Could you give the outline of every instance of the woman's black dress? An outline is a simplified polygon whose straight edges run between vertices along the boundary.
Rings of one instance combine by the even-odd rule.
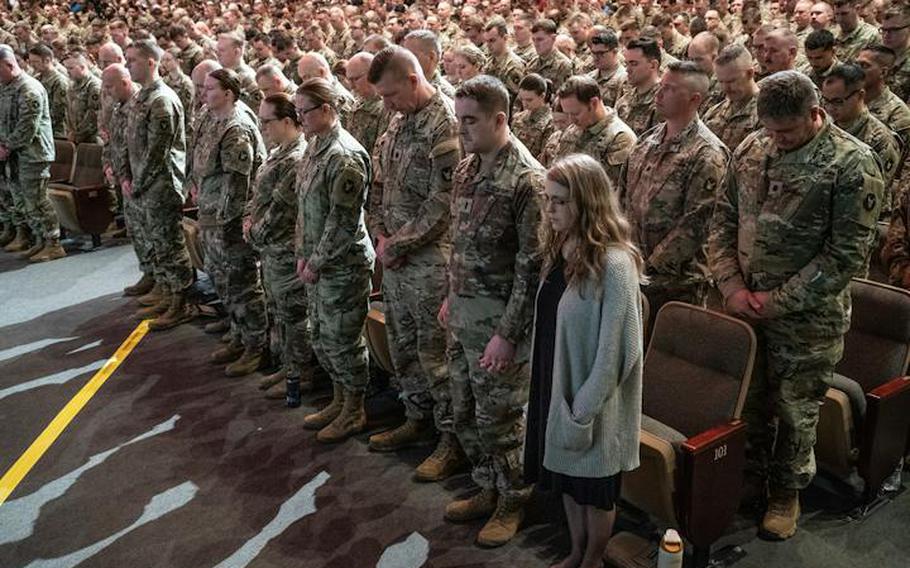
[[[579,478],[549,471],[543,465],[546,427],[552,391],[552,375],[554,359],[557,309],[559,302],[566,288],[564,262],[561,258],[547,276],[537,298],[535,318],[535,335],[532,356],[532,370],[527,417],[527,432],[524,453],[524,479],[527,484],[536,484],[541,491],[569,494],[579,505],[587,505],[611,511],[620,495],[620,475],[598,478]]]

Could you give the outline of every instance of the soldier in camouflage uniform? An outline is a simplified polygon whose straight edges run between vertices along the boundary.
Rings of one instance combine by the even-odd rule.
[[[583,153],[589,155],[602,164],[614,185],[618,183],[621,165],[625,162],[637,140],[636,136],[629,126],[616,116],[615,111],[604,106],[600,94],[599,87],[593,79],[587,76],[572,76],[563,86],[559,93],[562,110],[572,117],[573,123],[561,135],[554,155],[550,156],[550,161],[574,153]]]
[[[890,69],[888,77],[888,83],[892,91],[903,101],[910,104],[910,4],[893,3],[891,7],[886,11],[881,25],[882,35],[882,43],[895,53],[896,59]]]
[[[615,34],[609,30],[594,33],[590,40],[591,45],[590,51],[595,69],[587,74],[599,84],[602,100],[606,106],[614,107],[626,87],[627,81],[627,73],[619,58],[619,41]]]
[[[192,284],[194,275],[186,249],[181,226],[186,149],[182,107],[175,93],[159,78],[158,71],[162,51],[153,40],[140,40],[131,45],[127,52],[127,64],[132,80],[142,86],[130,103],[126,128],[128,174],[125,169],[119,174],[123,195],[144,213],[144,234],[151,247],[155,283],[159,285],[159,298],[156,304],[138,313],[140,317],[161,315],[148,324],[152,331],[169,329],[192,319],[194,313],[187,304],[187,289]]]
[[[162,76],[164,81],[177,95],[184,109],[184,123],[187,140],[192,136],[192,126],[195,104],[195,88],[191,79],[188,75],[183,72],[177,59],[175,49],[164,53],[161,66],[164,72]]]
[[[439,71],[439,65],[442,54],[440,42],[436,34],[428,30],[415,30],[407,34],[404,39],[402,45],[414,54],[421,66],[424,75],[433,86],[449,98],[454,98],[455,88]]]
[[[720,49],[720,42],[716,35],[710,32],[701,32],[693,38],[688,47],[688,59],[697,63],[709,79],[709,87],[706,95],[699,110],[702,114],[709,109],[720,103],[724,100],[724,94],[715,75],[714,62]]]
[[[485,26],[485,46],[489,51],[488,61],[484,73],[497,78],[504,84],[509,92],[512,102],[516,98],[520,82],[525,75],[525,62],[514,53],[508,44],[508,27],[504,19],[500,17],[495,17]]]
[[[205,59],[203,48],[189,37],[185,28],[181,25],[173,25],[168,31],[168,36],[180,50],[178,57],[181,68],[186,75],[190,75],[195,67]]]
[[[901,141],[903,146],[907,147],[910,142],[910,110],[906,102],[902,101],[885,83],[885,70],[893,64],[894,56],[891,50],[883,46],[874,46],[861,51],[856,62],[863,68],[866,78],[864,84],[865,95],[864,99],[869,112],[896,133]]]
[[[632,234],[642,253],[650,283],[643,289],[650,303],[652,323],[663,304],[675,300],[703,306],[707,298],[709,274],[707,269],[704,244],[716,196],[727,174],[729,151],[698,117],[697,111],[708,88],[707,75],[693,62],[681,62],[670,65],[661,82],[657,98],[658,109],[666,119],[638,142],[624,166],[619,187],[619,195],[632,229]]]
[[[732,151],[750,134],[761,127],[757,115],[757,102],[758,86],[754,80],[755,72],[753,59],[749,51],[741,45],[733,44],[723,49],[715,61],[715,73],[726,96],[725,100],[709,109],[703,116],[704,123]]]
[[[268,301],[270,322],[279,344],[281,368],[261,381],[260,388],[268,389],[267,398],[284,399],[286,395],[286,380],[299,381],[302,390],[309,390],[312,385],[311,375],[313,355],[307,328],[307,299],[305,285],[296,275],[297,259],[295,253],[295,229],[297,218],[296,172],[307,145],[299,131],[300,124],[292,98],[285,94],[275,94],[265,98],[259,109],[259,115],[265,140],[273,149],[257,172],[244,224],[244,235],[260,257],[264,292]]]
[[[874,151],[882,171],[885,188],[881,210],[883,218],[887,219],[890,215],[892,202],[896,195],[892,184],[900,166],[901,148],[895,134],[868,111],[863,100],[865,73],[857,64],[838,64],[827,77],[822,88],[822,96],[823,106],[836,125],[866,144]]]
[[[850,322],[849,282],[862,268],[874,235],[883,193],[883,179],[872,151],[833,125],[818,106],[818,98],[812,81],[796,71],[782,71],[762,81],[757,110],[764,129],[747,137],[734,154],[729,183],[717,202],[709,242],[711,271],[723,295],[726,311],[752,321],[763,343],[760,360],[766,372],[754,375],[742,415],[749,427],[749,472],[756,485],[767,480],[770,491],[768,508],[762,523],[762,532],[780,540],[794,535],[800,511],[798,492],[809,484],[815,473],[814,448],[820,407],[843,348],[843,336]]]
[[[226,69],[234,71],[237,75],[241,84],[241,95],[240,100],[246,104],[250,109],[258,109],[262,97],[256,81],[256,73],[244,60],[245,40],[234,33],[225,33],[218,36],[218,62]]]
[[[452,474],[461,463],[460,452],[454,439],[450,387],[445,358],[445,334],[436,321],[434,306],[442,305],[445,294],[446,266],[452,249],[448,236],[452,175],[461,155],[453,102],[434,88],[424,77],[419,62],[410,51],[397,47],[388,47],[377,54],[372,63],[368,77],[390,110],[397,113],[376,147],[376,169],[370,196],[369,219],[370,233],[377,241],[377,257],[384,265],[382,288],[385,305],[390,352],[395,372],[394,379],[405,407],[407,421],[397,429],[370,437],[370,447],[378,451],[389,451],[420,442],[432,435],[433,423],[442,436],[435,452],[417,468],[416,478],[425,481],[441,480]]]
[[[845,62],[854,60],[861,50],[868,45],[881,43],[881,37],[876,27],[862,20],[859,14],[860,3],[855,0],[833,0],[835,19],[840,28],[840,32],[837,38],[835,51],[838,59]]]
[[[197,126],[190,171],[195,188],[206,271],[211,275],[217,292],[229,315],[234,333],[229,344],[215,351],[209,360],[214,364],[228,364],[224,371],[227,376],[243,376],[255,372],[261,364],[266,340],[266,313],[255,253],[242,237],[242,219],[249,196],[252,178],[265,157],[265,147],[256,125],[237,103],[241,93],[240,80],[234,72],[223,68],[210,73],[205,81],[207,111]]]
[[[639,137],[659,122],[655,104],[655,97],[659,84],[659,76],[660,50],[656,43],[650,40],[632,40],[627,46],[624,52],[628,77],[628,87],[623,95],[616,102],[615,109],[620,119],[631,127]]]
[[[132,82],[129,72],[124,65],[115,64],[104,70],[102,77],[102,88],[114,102],[109,124],[110,137],[106,145],[108,163],[104,171],[109,183],[115,187],[122,187],[122,182],[131,178],[128,150],[127,127],[131,101],[138,92],[140,87]],[[142,275],[138,283],[124,288],[124,296],[141,296],[151,292],[154,285],[154,252],[148,237],[145,222],[145,213],[137,200],[131,196],[123,195],[123,213]]]
[[[299,277],[306,285],[311,308],[312,344],[322,367],[328,370],[333,382],[333,399],[327,407],[305,418],[304,427],[318,430],[317,440],[324,443],[340,442],[365,428],[364,394],[368,379],[368,351],[362,332],[368,308],[375,254],[366,226],[364,209],[371,177],[370,155],[340,124],[338,113],[342,100],[331,82],[321,78],[304,81],[295,98],[298,113],[309,142],[297,172],[298,212],[296,234],[296,253]]]
[[[96,76],[89,70],[88,61],[88,56],[85,52],[75,51],[70,53],[65,62],[71,81],[67,94],[66,126],[67,136],[70,141],[76,143],[100,143],[98,128],[98,114],[100,110],[100,95],[101,83],[100,78]]]
[[[514,40],[513,51],[528,65],[537,55],[532,38],[531,28],[533,27],[534,21],[533,16],[528,13],[518,13],[513,16],[512,22],[512,29]]]
[[[53,51],[45,45],[39,45],[32,48],[29,53],[29,61],[37,79],[42,83],[48,96],[54,138],[66,138],[66,125],[67,93],[69,86],[69,78],[56,68]]]
[[[524,78],[519,85],[518,98],[523,109],[512,118],[512,132],[528,149],[537,160],[542,161],[545,145],[554,130],[550,100],[552,96],[548,82],[538,74],[530,74]]]
[[[13,219],[18,223],[16,237],[5,250],[10,252],[23,251],[20,257],[35,262],[48,261],[67,256],[59,242],[59,229],[56,216],[47,196],[47,185],[50,174],[50,163],[54,158],[53,136],[47,94],[39,82],[25,73],[19,66],[14,52],[8,45],[0,45],[0,163],[8,173],[7,183],[15,211]],[[29,229],[36,242],[29,247],[25,228]]]
[[[340,103],[339,112],[343,127],[349,124],[350,115],[355,104],[355,97],[337,80],[332,72],[328,62],[322,54],[313,52],[307,52],[301,56],[298,62],[298,75],[302,82],[314,78],[322,78],[332,83],[334,88],[340,99]]]
[[[447,325],[449,371],[452,377],[455,425],[459,440],[473,465],[472,478],[482,491],[469,499],[454,501],[446,509],[446,519],[457,522],[492,516],[479,533],[477,542],[483,546],[503,546],[517,531],[530,490],[522,479],[521,452],[529,381],[527,342],[540,266],[537,250],[537,228],[540,218],[538,196],[544,186],[544,168],[508,130],[509,97],[505,87],[495,78],[483,75],[461,84],[456,95],[456,106],[465,151],[470,153],[456,169],[452,203],[452,255],[449,267],[447,300],[440,310],[440,320]]]
[[[574,65],[571,60],[554,46],[557,35],[557,26],[552,20],[543,19],[535,22],[532,28],[534,45],[537,55],[528,63],[527,72],[539,74],[553,83],[554,90],[558,91],[561,86],[568,78],[574,74]]]
[[[385,109],[383,102],[368,79],[369,69],[373,59],[373,55],[362,51],[351,58],[346,67],[346,75],[357,98],[350,120],[349,131],[372,156],[376,142],[381,134],[386,131],[390,118],[389,112]]]

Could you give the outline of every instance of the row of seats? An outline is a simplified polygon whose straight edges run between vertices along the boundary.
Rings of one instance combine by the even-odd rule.
[[[746,429],[741,413],[753,374],[760,371],[757,336],[749,323],[717,312],[674,301],[664,306],[658,314],[644,360],[640,468],[623,476],[622,499],[650,516],[658,526],[678,528],[694,547],[695,566],[707,566],[711,547],[725,532],[737,511],[744,480]],[[821,410],[816,455],[820,468],[846,478],[855,468],[865,483],[864,500],[871,501],[905,455],[910,455],[910,377],[906,377],[910,360],[910,291],[858,278],[851,283],[854,316],[845,340],[845,352]],[[392,372],[381,302],[378,294],[372,303],[364,331],[373,359],[386,371]]]
[[[57,139],[55,143],[55,159],[51,166],[51,177],[48,189],[48,197],[56,213],[60,226],[66,231],[91,235],[95,246],[100,245],[100,235],[108,229],[114,219],[114,196],[106,184],[102,163],[102,146],[98,144],[84,143],[77,146],[71,142]]]

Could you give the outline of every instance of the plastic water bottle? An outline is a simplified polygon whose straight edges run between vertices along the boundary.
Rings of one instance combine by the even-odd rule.
[[[661,541],[658,556],[657,568],[682,568],[684,556],[684,547],[682,539],[676,530],[672,529],[668,529],[665,533]]]
[[[301,402],[300,377],[288,377],[286,381],[286,406],[290,408],[296,408],[301,406]]]

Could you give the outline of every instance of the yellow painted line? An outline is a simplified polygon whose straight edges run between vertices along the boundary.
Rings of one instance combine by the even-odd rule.
[[[66,405],[29,447],[0,479],[0,507],[13,491],[70,423],[133,350],[148,331],[148,320],[141,322],[105,364]]]

